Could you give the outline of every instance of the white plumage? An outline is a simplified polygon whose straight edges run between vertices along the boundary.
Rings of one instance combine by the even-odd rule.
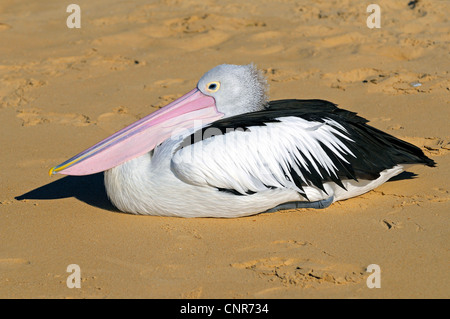
[[[264,126],[256,126],[248,130],[237,130],[197,142],[176,152],[172,158],[171,168],[177,177],[187,183],[200,186],[212,186],[225,189],[233,189],[242,194],[249,192],[260,192],[268,189],[267,185],[294,190],[300,192],[299,188],[292,182],[293,178],[288,175],[289,179],[284,175],[289,172],[288,165],[293,168],[305,183],[307,180],[298,168],[300,165],[310,172],[320,173],[317,165],[321,165],[326,171],[337,176],[333,162],[319,145],[319,141],[330,147],[343,161],[347,161],[341,154],[353,154],[333,133],[350,141],[351,139],[333,128],[339,124],[331,120],[326,123],[309,122],[300,118],[290,117],[281,117],[277,123],[268,123]],[[305,159],[312,163],[314,167],[309,167]]]

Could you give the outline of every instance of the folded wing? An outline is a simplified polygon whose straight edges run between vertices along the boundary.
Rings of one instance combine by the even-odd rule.
[[[304,186],[312,186],[325,191],[323,184],[327,182],[333,182],[344,188],[342,181],[351,179],[356,180],[361,179],[372,180],[378,178],[381,171],[403,163],[422,163],[432,166],[431,160],[424,156],[421,150],[410,144],[367,125],[367,121],[354,113],[338,108],[330,102],[319,100],[283,100],[270,102],[267,109],[257,112],[239,115],[214,122],[184,139],[174,154],[171,165],[176,176],[187,183],[202,186],[209,186],[241,195],[248,195],[273,188],[285,188],[295,190],[305,197]]]

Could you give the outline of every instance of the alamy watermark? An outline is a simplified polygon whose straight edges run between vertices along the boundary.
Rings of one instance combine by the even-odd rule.
[[[66,23],[67,27],[71,29],[76,28],[81,28],[81,9],[79,5],[75,4],[71,4],[67,6],[66,11],[67,13],[71,13],[67,18]],[[371,29],[376,28],[381,28],[381,7],[377,4],[371,4],[367,6],[366,11],[368,13],[372,13],[368,17],[366,21],[367,27]]]
[[[368,17],[366,21],[367,27],[371,29],[376,28],[381,28],[381,9],[379,5],[375,4],[371,4],[367,7],[366,12],[371,13]]]
[[[371,264],[367,267],[366,271],[371,273],[368,277],[366,281],[367,287],[371,289],[376,288],[381,288],[381,269],[379,265],[375,264]]]
[[[74,288],[81,288],[81,270],[79,265],[75,264],[71,264],[67,266],[66,272],[71,273],[68,277],[66,281],[67,287],[71,289]]]
[[[71,13],[67,18],[66,23],[67,27],[71,29],[76,28],[81,28],[81,9],[79,5],[75,4],[69,4],[71,5],[67,6],[66,12]]]

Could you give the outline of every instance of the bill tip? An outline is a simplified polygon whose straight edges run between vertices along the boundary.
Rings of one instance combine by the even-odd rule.
[[[48,173],[50,177],[51,176],[56,173],[54,171],[55,169],[55,167],[52,167],[49,171]]]

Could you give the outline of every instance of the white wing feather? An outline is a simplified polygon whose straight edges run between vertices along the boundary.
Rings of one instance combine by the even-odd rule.
[[[185,147],[177,151],[172,158],[171,168],[177,177],[187,183],[202,186],[209,186],[225,189],[232,189],[242,194],[266,190],[270,187],[287,188],[300,191],[293,181],[290,170],[294,170],[307,185],[311,184],[301,172],[300,167],[312,174],[317,174],[323,179],[319,165],[328,173],[337,176],[335,165],[320,144],[327,146],[332,152],[342,160],[348,163],[343,155],[353,155],[346,145],[342,142],[342,138],[351,141],[349,137],[339,131],[336,127],[345,132],[344,128],[339,123],[327,118],[324,123],[306,120],[296,117],[283,117],[277,119],[281,122],[268,122],[265,126],[251,126],[247,131],[237,130],[221,135],[213,136]]]

